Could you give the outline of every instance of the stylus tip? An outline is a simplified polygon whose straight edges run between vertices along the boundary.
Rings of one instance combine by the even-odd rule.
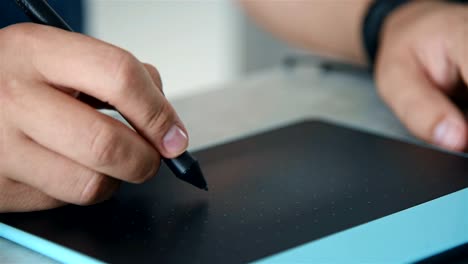
[[[169,168],[178,178],[191,184],[201,189],[207,190],[207,184],[198,162],[197,160],[190,155],[188,151],[186,151],[178,157],[171,159],[164,159],[165,163]]]

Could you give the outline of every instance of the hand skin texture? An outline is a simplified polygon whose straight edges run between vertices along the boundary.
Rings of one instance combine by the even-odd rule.
[[[413,134],[427,141],[450,150],[459,151],[467,150],[467,124],[464,113],[450,100],[450,96],[458,101],[464,101],[468,92],[465,84],[468,79],[468,6],[438,2],[417,1],[402,8],[390,16],[385,25],[382,37],[382,43],[378,56],[376,68],[376,80],[379,92],[382,97],[400,119]]]
[[[381,42],[376,63],[375,78],[379,94],[408,129],[416,136],[428,142],[453,151],[466,151],[468,143],[468,129],[465,115],[450,99],[454,99],[462,103],[467,98],[468,64],[468,5],[435,1],[415,0],[398,8],[388,16],[381,33]],[[283,39],[317,53],[362,65],[368,62],[362,46],[361,31],[363,19],[371,0],[350,0],[346,1],[332,0],[275,1],[243,0],[242,4],[253,17],[264,27]]]
[[[187,132],[174,110],[163,94],[160,76],[155,67],[139,62],[135,57],[125,50],[86,36],[36,24],[18,24],[0,30],[0,212],[29,211],[53,208],[67,203],[89,205],[109,198],[118,187],[120,182],[142,183],[156,174],[162,156],[169,158],[176,157],[186,149],[188,144]],[[75,98],[81,91],[115,107],[132,125],[136,131],[101,113]]]

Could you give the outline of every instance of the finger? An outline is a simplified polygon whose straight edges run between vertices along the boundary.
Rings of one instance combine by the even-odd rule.
[[[188,144],[187,134],[173,108],[155,85],[148,72],[143,65],[131,54],[119,48],[83,35],[49,27],[28,25],[31,29],[29,34],[25,34],[23,43],[33,43],[35,52],[30,55],[39,76],[44,76],[44,80],[51,84],[75,89],[112,105],[131,123],[133,127],[158,149],[162,155],[169,158],[177,156],[187,148]]]
[[[95,98],[86,94],[82,93],[78,95],[79,100],[89,105],[94,108],[99,109],[114,109],[114,107]],[[150,76],[154,84],[161,92],[164,95],[162,83],[162,80],[158,71],[153,65],[146,63],[144,63],[145,68],[148,73]]]
[[[164,95],[163,86],[162,80],[158,70],[152,65],[147,63],[144,63],[144,65],[146,69],[150,75],[152,79],[154,84],[159,88],[160,92]],[[178,123],[184,132],[186,131],[186,129],[184,124],[180,122],[181,123]]]
[[[147,63],[144,63],[144,66],[146,70],[150,76],[154,84],[160,91],[164,96],[163,85],[162,80],[158,70],[152,65]]]
[[[114,107],[93,97],[83,93],[80,93],[78,97],[79,100],[89,105],[94,108],[99,109],[111,109],[111,110],[115,109]],[[159,73],[155,67],[149,64],[145,63],[144,64],[144,65],[148,73],[152,79],[157,88],[164,94],[162,86],[162,81]]]
[[[418,66],[415,61],[411,62],[405,61],[395,65],[405,65],[405,67],[378,67],[377,80],[380,92],[383,98],[412,133],[425,140],[451,150],[459,151],[465,148],[467,140],[467,127],[463,115],[450,101],[426,76]]]
[[[139,183],[155,175],[159,165],[160,157],[156,150],[145,140],[139,135],[118,121],[97,111],[73,98],[48,86],[35,85],[24,85],[29,88],[25,91],[19,87],[15,100],[9,107],[13,108],[8,112],[19,114],[13,121],[17,127],[33,140],[41,145],[74,161],[98,172],[126,181]]]
[[[461,79],[458,85],[461,89],[457,91],[453,97],[456,103],[463,108],[466,109],[467,104],[468,100],[468,66],[467,62],[468,58],[468,48],[466,44],[468,41],[468,28],[466,24],[462,24],[455,33],[451,35],[455,38],[450,42],[451,46],[447,50],[448,55],[449,57],[448,61],[452,62],[457,70],[456,72],[457,80]]]
[[[3,178],[4,179],[0,179],[0,188],[3,192],[0,192],[0,213],[17,212],[23,212],[30,211],[43,210],[50,209],[65,205],[66,203],[53,198],[40,191],[29,186],[18,182]]]
[[[10,164],[10,177],[14,180],[28,185],[43,192],[47,195],[65,202],[82,205],[87,205],[102,201],[110,197],[119,185],[119,181],[115,179],[89,169],[79,164],[45,148],[26,138],[25,137],[12,154],[16,156]],[[29,157],[28,162],[24,162],[24,157]]]

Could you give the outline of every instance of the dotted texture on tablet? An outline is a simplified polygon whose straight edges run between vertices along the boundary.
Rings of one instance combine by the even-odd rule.
[[[209,184],[209,192],[201,191],[177,179],[163,166],[158,176],[143,185],[124,184],[116,196],[103,204],[87,207],[70,206],[50,211],[21,214],[0,214],[0,221],[108,263],[236,263],[253,261],[417,205],[468,187],[468,162],[464,158],[318,121],[307,121],[204,150],[194,154],[199,160]]]

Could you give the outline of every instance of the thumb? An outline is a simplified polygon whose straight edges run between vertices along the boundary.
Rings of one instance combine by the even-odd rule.
[[[412,133],[422,139],[450,150],[457,151],[461,151],[466,147],[467,141],[467,126],[464,117],[460,111],[425,74],[419,65],[418,66],[415,60],[396,64],[397,67],[387,67],[383,65],[377,68],[377,83],[381,96],[404,124]]]

